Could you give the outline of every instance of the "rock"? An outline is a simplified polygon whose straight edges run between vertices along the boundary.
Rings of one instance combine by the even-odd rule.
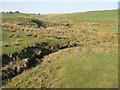
[[[29,58],[25,58],[24,60],[23,58],[23,61],[28,62],[29,60]]]
[[[41,50],[40,49],[37,53],[37,55],[40,55],[41,54]]]
[[[20,74],[21,70],[20,71],[21,66],[19,64],[17,67],[17,74]]]
[[[17,74],[20,74],[25,70],[24,65],[18,65],[17,68]]]
[[[27,68],[27,64],[25,64],[27,63],[23,64],[25,71]]]
[[[25,69],[23,65],[21,65],[20,68],[20,73],[22,73]]]
[[[25,58],[27,59],[23,59],[24,63],[23,65],[25,70],[26,69],[30,66],[31,59],[29,58]]]

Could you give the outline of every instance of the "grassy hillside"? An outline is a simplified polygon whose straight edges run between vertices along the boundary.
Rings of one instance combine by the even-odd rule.
[[[59,17],[56,18],[65,19],[71,19],[84,20],[94,21],[97,22],[98,21],[104,23],[109,22],[109,24],[111,20],[111,23],[116,23],[118,19],[117,17],[118,13],[118,11],[116,10],[107,10],[109,11],[106,10],[104,11],[94,11],[84,12],[80,13],[70,14],[67,15],[67,14],[63,16]]]
[[[118,20],[118,16],[117,18],[118,12],[118,10],[106,10],[102,11],[90,11],[86,12],[74,13],[70,14],[72,13],[68,14],[55,14],[41,15],[42,16],[38,15],[32,15],[36,18],[45,18],[60,19],[68,19],[83,20],[92,21],[96,22],[107,23],[116,23]]]
[[[118,20],[117,19],[118,15],[117,14],[118,10],[108,10],[104,11],[94,11],[78,13],[66,14],[54,14],[46,15],[24,14],[3,14],[3,24],[2,22],[3,30],[2,36],[3,40],[3,53],[5,66],[1,69],[9,71],[6,74],[4,70],[5,82],[3,88],[33,88],[31,87],[38,88],[78,88],[117,88],[118,86],[118,47],[118,29],[117,25]],[[14,66],[22,68],[21,67],[26,64],[23,63],[28,59],[29,63],[28,67],[18,74],[14,74],[15,72],[10,71],[10,69],[15,70]]]
[[[19,14],[15,13],[11,14],[7,13],[9,14],[2,14],[2,22],[14,22],[12,21],[21,22],[26,22],[30,21],[29,15],[27,14]]]
[[[40,19],[41,17],[47,19],[61,19],[68,20],[66,19],[71,20],[78,20],[79,23],[79,21],[83,22],[81,21],[88,23],[86,22],[91,22],[97,25],[92,25],[95,29],[104,30],[106,29],[100,28],[100,26],[103,27],[105,26],[106,28],[108,25],[109,29],[106,31],[116,31],[118,30],[117,26],[118,20],[118,10],[105,10],[103,11],[92,11],[84,12],[68,14],[53,14],[43,15],[39,16],[39,15],[34,16],[34,18],[36,18]]]
[[[49,55],[44,58],[44,62],[31,70],[26,71],[21,74],[13,79],[11,80],[13,81],[4,87],[11,87],[11,88],[15,87],[19,88],[20,87],[29,87],[33,88],[34,87],[39,88],[39,87],[58,88],[81,88],[99,88],[103,87],[105,88],[109,87],[110,88],[114,88],[118,86],[117,83],[118,78],[117,77],[118,73],[117,68],[117,48],[111,47],[113,49],[107,48],[109,47],[104,48],[96,47],[86,47],[82,48],[78,47],[79,48],[74,48],[62,50],[60,51]]]
[[[57,42],[60,42],[56,39],[51,37],[52,38],[48,37],[50,38],[42,36],[37,37],[33,35],[34,36],[29,36],[25,35],[21,32],[22,33],[16,33],[15,32],[16,36],[14,36],[11,38],[8,36],[12,34],[8,34],[12,32],[4,31],[3,31],[2,35],[3,35],[2,39],[3,38],[2,42],[3,40],[3,44],[6,44],[4,43],[8,44],[8,47],[3,47],[2,50],[3,48],[2,54],[10,54],[15,52],[19,52],[23,49],[29,46],[33,46],[37,43],[48,42],[49,43],[53,42],[51,43],[53,44]]]

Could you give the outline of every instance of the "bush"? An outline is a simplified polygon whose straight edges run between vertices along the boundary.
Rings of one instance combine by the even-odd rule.
[[[21,13],[19,11],[15,11],[15,13]]]

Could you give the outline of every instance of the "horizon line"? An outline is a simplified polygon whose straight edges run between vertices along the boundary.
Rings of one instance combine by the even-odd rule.
[[[27,12],[29,13],[25,12],[20,12],[19,10],[11,11],[12,10],[8,11],[1,11],[0,13],[5,12],[6,13],[7,12],[11,12],[9,11],[13,12],[18,11],[23,14],[38,14],[42,15],[49,14],[70,14],[77,13],[88,12],[97,11],[101,11],[114,10],[118,10],[118,8],[116,9],[107,9],[95,10],[90,10],[82,11],[70,12],[66,13],[68,12],[64,13],[43,13],[45,14],[37,13],[31,13]]]

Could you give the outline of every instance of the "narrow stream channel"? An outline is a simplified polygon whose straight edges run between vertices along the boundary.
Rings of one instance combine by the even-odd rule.
[[[49,46],[49,44],[45,42],[44,43],[38,44],[34,45],[36,46],[28,47],[24,49],[19,53],[15,53],[10,55],[3,54],[2,57],[2,63],[3,67],[4,67],[10,64],[11,61],[15,61],[17,62],[18,60],[22,61],[23,64],[22,65],[20,64],[15,65],[14,67],[8,68],[4,70],[2,70],[2,84],[4,85],[8,83],[8,81],[11,81],[11,79],[20,74],[24,71],[33,67],[34,67],[42,62],[42,58],[44,58],[44,56],[45,56],[60,50],[63,49],[73,47],[79,46],[76,44],[70,45],[69,41],[68,43],[63,45],[59,45]]]

